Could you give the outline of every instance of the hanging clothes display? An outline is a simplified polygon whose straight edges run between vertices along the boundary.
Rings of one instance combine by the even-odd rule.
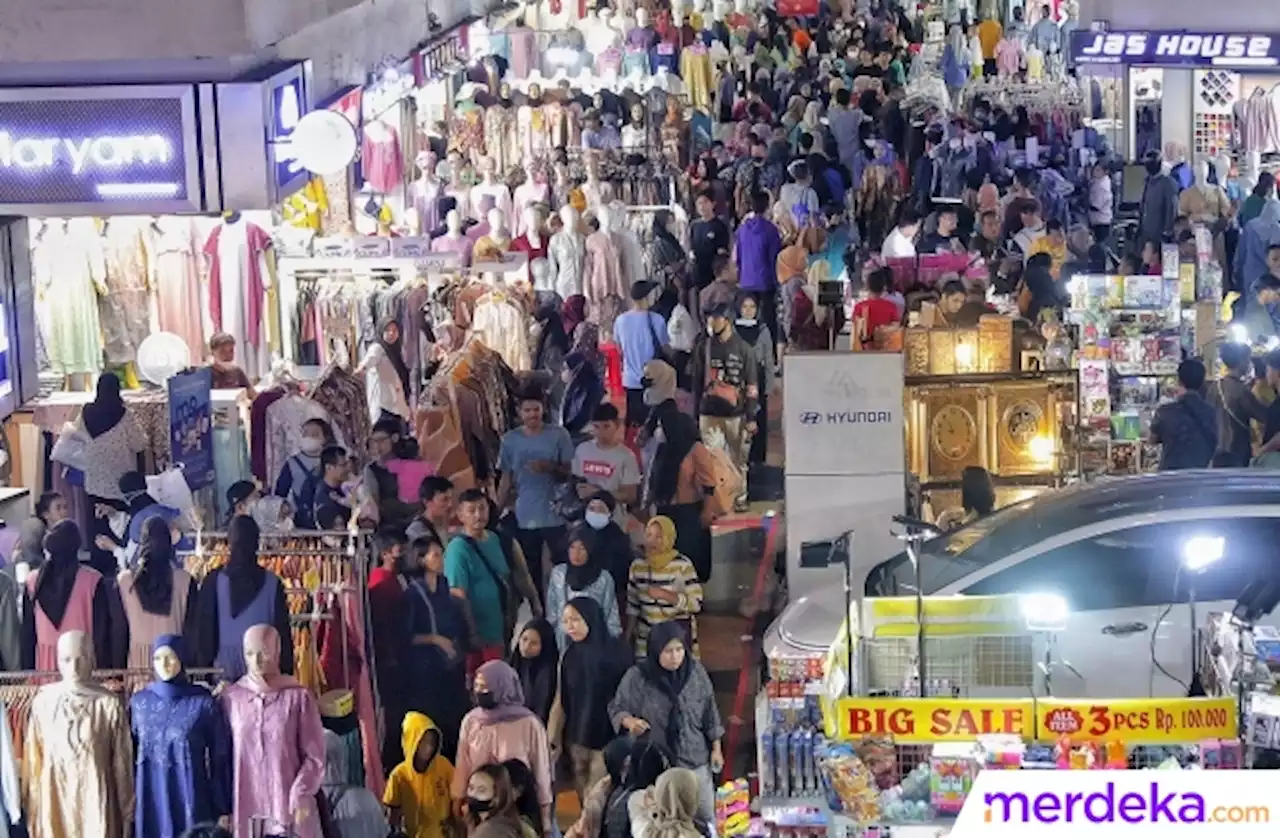
[[[682,50],[680,61],[680,74],[690,101],[694,108],[706,112],[710,112],[711,102],[711,92],[715,84],[708,48],[700,41]]]
[[[175,333],[187,344],[192,364],[198,364],[205,358],[206,344],[201,307],[200,283],[194,227],[190,219],[177,216],[165,216],[156,220],[157,233],[154,244],[154,267],[158,325],[161,330]]]
[[[34,281],[37,297],[37,308],[50,370],[61,375],[98,373],[102,368],[98,296],[106,293],[106,264],[93,219],[74,219],[69,221],[51,220],[39,234],[32,254]]]
[[[107,291],[99,300],[99,313],[103,336],[103,348],[108,366],[120,366],[135,360],[137,348],[150,332],[148,304],[148,289],[152,255],[147,240],[152,231],[139,220],[120,218],[107,221],[103,237],[105,248],[105,284]]]
[[[271,255],[271,238],[266,231],[233,213],[212,231],[203,249],[209,260],[209,301],[211,317],[215,329],[231,334],[237,341],[237,361],[252,380],[265,373],[270,364],[266,344],[264,307],[266,285],[273,281],[274,265]]]
[[[361,171],[367,184],[376,192],[384,194],[391,193],[397,189],[403,180],[403,168],[400,139],[396,128],[380,120],[372,120],[365,124],[361,149]]]
[[[502,290],[494,290],[480,298],[476,305],[470,330],[490,348],[498,352],[509,367],[517,372],[531,369],[531,362],[525,312]]]

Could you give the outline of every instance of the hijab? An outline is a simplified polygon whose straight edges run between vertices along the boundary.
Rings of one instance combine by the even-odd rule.
[[[654,786],[652,821],[645,838],[681,838],[701,835],[694,821],[699,801],[699,782],[694,772],[687,768],[673,767],[661,774]]]
[[[581,433],[588,425],[595,410],[599,405],[605,393],[604,384],[596,368],[584,353],[576,351],[566,356],[566,367],[571,373],[570,380],[566,386],[561,407],[561,424],[571,435]]]
[[[272,625],[259,624],[250,627],[246,630],[243,641],[243,647],[255,647],[265,649],[268,655],[262,675],[247,673],[236,683],[259,695],[265,695],[293,688],[301,688],[299,682],[291,676],[280,672],[281,640],[279,633]]]
[[[513,721],[532,716],[533,712],[526,707],[520,680],[515,670],[507,662],[498,660],[486,662],[478,668],[477,674],[483,676],[488,689],[492,694],[496,704],[493,709],[476,708],[471,711],[482,725],[493,725],[508,721]]]
[[[545,722],[549,717],[557,689],[559,654],[553,627],[545,618],[535,618],[526,623],[516,632],[517,645],[510,653],[508,661],[517,674],[524,697],[524,705]],[[518,640],[527,630],[537,632],[541,642],[540,654],[533,658],[523,658],[518,647]]]
[[[409,371],[403,357],[402,349],[403,343],[403,331],[394,317],[388,317],[379,322],[377,338],[378,344],[382,347],[395,370],[402,384],[406,397],[411,393]],[[387,327],[393,324],[397,325],[397,339],[393,342],[388,342],[384,337]]]
[[[118,377],[112,373],[104,373],[97,381],[95,398],[82,409],[82,419],[86,430],[92,439],[100,436],[115,427],[124,417],[126,408],[121,396],[121,386]]]
[[[541,326],[534,357],[534,369],[547,369],[550,362],[549,348],[559,348],[562,357],[570,351],[569,341],[560,312],[554,304],[545,304],[539,307],[535,315],[536,320],[540,322]]]
[[[149,614],[167,616],[171,610],[174,582],[173,562],[174,554],[169,524],[163,516],[153,515],[146,520],[142,527],[142,537],[138,552],[138,565],[133,577],[133,589],[143,610]]]
[[[602,750],[602,758],[613,789],[623,788],[627,761],[633,746],[632,740],[627,736],[618,736],[609,742]]]
[[[228,527],[229,556],[223,571],[229,582],[230,613],[233,618],[239,616],[259,593],[266,580],[267,572],[258,562],[258,554],[260,530],[255,521],[249,516],[235,516]]]
[[[757,318],[755,324],[745,324],[740,321],[735,324],[735,330],[739,336],[751,346],[755,346],[761,332],[762,326],[757,312]],[[758,313],[758,300],[755,294],[749,293],[743,293],[738,300],[737,308],[740,316],[742,307],[746,300],[756,301]]]
[[[566,604],[577,611],[588,628],[587,636],[580,643],[567,636],[567,644],[561,663],[561,701],[565,716],[565,736],[568,743],[599,750],[614,738],[608,706],[631,662],[627,647],[610,634],[601,604],[589,597],[577,596]]]
[[[585,322],[586,318],[587,302],[585,296],[581,294],[575,294],[569,296],[564,302],[561,308],[561,322],[563,330],[567,335],[572,335],[579,324]]]
[[[646,549],[646,562],[656,570],[660,570],[680,555],[675,547],[676,541],[676,528],[671,518],[663,515],[651,517],[645,527],[656,524],[660,528],[662,536],[659,546],[651,552]]]
[[[649,636],[645,660],[638,664],[645,679],[666,697],[670,705],[669,713],[665,730],[666,744],[673,754],[678,752],[682,715],[679,698],[693,673],[695,662],[685,626],[679,621],[661,622],[653,628]],[[679,640],[684,646],[685,656],[681,665],[676,671],[669,671],[661,665],[660,656],[665,647],[674,640]]]
[[[44,539],[44,548],[48,553],[48,559],[40,569],[33,595],[34,600],[55,627],[61,625],[80,567],[78,555],[81,544],[81,535],[74,521],[67,519],[57,523],[49,530]]]
[[[659,422],[665,438],[655,453],[652,480],[653,497],[660,504],[672,503],[678,488],[680,468],[685,458],[700,440],[697,426],[692,418],[686,414],[673,411],[663,414]]]
[[[801,125],[816,137],[821,128],[821,104],[816,101],[811,101],[806,104],[801,121]]]
[[[684,248],[670,231],[667,226],[674,221],[675,215],[669,210],[663,209],[655,212],[652,223],[653,245],[658,252],[660,258],[656,260],[658,268],[663,268],[684,258]]]
[[[194,690],[200,689],[192,685],[186,672],[187,654],[183,637],[176,634],[162,634],[157,636],[152,646],[152,657],[162,648],[169,648],[177,657],[182,667],[181,671],[171,679],[167,681],[157,678],[148,686],[151,691],[167,699],[177,698]]]
[[[581,566],[575,566],[570,562],[566,562],[565,582],[571,591],[580,592],[586,591],[599,577],[603,569],[602,562],[596,554],[600,546],[594,532],[584,525],[579,525],[571,530],[566,544],[570,545],[576,541],[582,544],[587,553],[587,562]]]
[[[804,276],[808,268],[808,250],[804,245],[797,243],[784,248],[779,254],[777,262],[778,274],[779,283],[785,283],[798,276]]]

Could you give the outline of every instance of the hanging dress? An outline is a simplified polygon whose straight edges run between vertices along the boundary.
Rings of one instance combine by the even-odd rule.
[[[205,357],[206,347],[201,306],[199,273],[197,268],[194,229],[190,219],[165,216],[156,221],[159,231],[155,244],[155,287],[159,329],[178,335],[188,345],[192,365],[199,364]]]

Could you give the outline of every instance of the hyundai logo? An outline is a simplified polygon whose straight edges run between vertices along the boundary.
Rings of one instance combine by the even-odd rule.
[[[800,419],[801,423],[807,425],[813,425],[821,423],[821,415],[815,411],[806,411],[801,414]]]
[[[801,412],[799,419],[802,425],[818,425],[822,424],[833,425],[878,424],[891,423],[892,419],[892,411],[833,411],[824,413],[819,411],[810,410]]]

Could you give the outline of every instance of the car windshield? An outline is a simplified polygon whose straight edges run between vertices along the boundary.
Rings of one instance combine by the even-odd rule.
[[[924,594],[930,594],[1023,546],[1002,535],[1012,524],[1029,522],[1033,517],[1034,499],[1028,499],[1000,509],[965,526],[925,542],[920,549],[920,579]],[[887,596],[915,594],[914,570],[905,551],[873,569],[867,579],[866,595]],[[1020,526],[1013,528],[1024,533],[1024,528]]]

